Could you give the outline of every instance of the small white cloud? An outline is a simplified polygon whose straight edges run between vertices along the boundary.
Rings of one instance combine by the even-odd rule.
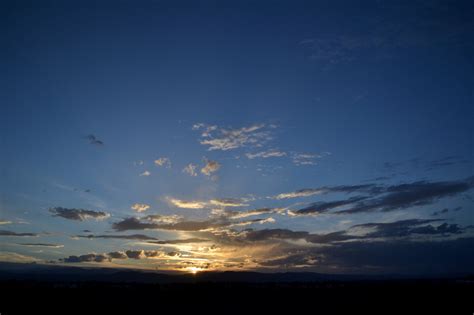
[[[158,166],[164,166],[168,168],[172,167],[171,166],[171,162],[169,158],[165,157],[161,157],[161,158],[155,160],[154,163]]]
[[[303,189],[298,191],[286,193],[281,193],[274,197],[271,198],[273,199],[286,199],[302,197],[306,197],[314,195],[323,194],[328,192],[328,190],[323,188],[319,189]]]
[[[142,212],[147,211],[150,207],[149,205],[140,203],[136,203],[131,206],[131,209],[136,211],[137,212]]]
[[[185,173],[189,174],[191,176],[197,176],[197,172],[196,171],[197,165],[195,165],[191,163],[187,165],[182,171]]]
[[[251,159],[260,158],[261,158],[282,157],[287,155],[286,152],[284,152],[277,150],[266,150],[268,151],[263,151],[255,153],[246,153],[247,158]]]
[[[139,176],[149,176],[152,174],[150,172],[146,170],[147,171],[142,172],[144,173],[139,174]]]
[[[218,171],[221,167],[221,165],[216,161],[207,160],[206,165],[201,169],[201,173],[206,174],[204,175],[211,176],[213,172],[214,173]]]

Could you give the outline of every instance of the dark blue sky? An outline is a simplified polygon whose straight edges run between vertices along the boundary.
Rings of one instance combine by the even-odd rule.
[[[105,1],[100,2],[14,1],[2,3],[0,17],[2,40],[0,81],[2,110],[1,199],[1,260],[150,267],[166,270],[237,269],[279,270],[289,268],[337,272],[434,272],[473,271],[474,257],[468,250],[472,245],[473,165],[474,6],[468,1],[380,1],[315,3],[310,1]],[[364,258],[392,245],[399,261],[388,256],[360,262],[345,251],[357,251]],[[434,264],[437,246],[450,249]],[[466,260],[465,266],[454,263],[453,250]],[[412,262],[412,251],[421,253]],[[141,238],[129,237],[140,232]]]

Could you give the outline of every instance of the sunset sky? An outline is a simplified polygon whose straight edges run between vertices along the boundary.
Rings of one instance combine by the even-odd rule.
[[[363,5],[349,1],[332,1],[325,4],[309,1],[17,1],[1,3],[0,14],[3,43],[0,53],[1,106],[0,203],[0,261],[82,266],[146,268],[164,271],[249,270],[276,272],[291,270],[337,273],[396,273],[405,274],[474,272],[474,58],[474,7],[471,1],[364,1]]]

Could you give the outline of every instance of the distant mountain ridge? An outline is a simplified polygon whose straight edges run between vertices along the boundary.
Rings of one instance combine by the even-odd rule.
[[[214,282],[223,283],[227,282],[232,283],[293,283],[339,281],[367,281],[409,279],[421,278],[425,279],[431,277],[392,275],[355,275],[327,274],[308,272],[290,272],[268,273],[248,271],[212,271],[200,272],[196,274],[178,273],[173,274],[161,273],[157,271],[129,269],[101,268],[90,267],[90,268],[33,264],[5,263],[0,263],[0,281],[10,281],[14,280],[23,281],[85,282],[89,281],[98,282],[121,283],[179,283]],[[435,278],[466,278],[466,275],[446,275]]]

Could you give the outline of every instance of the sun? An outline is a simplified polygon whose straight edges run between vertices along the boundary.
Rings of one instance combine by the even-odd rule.
[[[193,274],[197,274],[199,272],[203,270],[203,268],[197,267],[187,267],[186,270],[191,273]]]

